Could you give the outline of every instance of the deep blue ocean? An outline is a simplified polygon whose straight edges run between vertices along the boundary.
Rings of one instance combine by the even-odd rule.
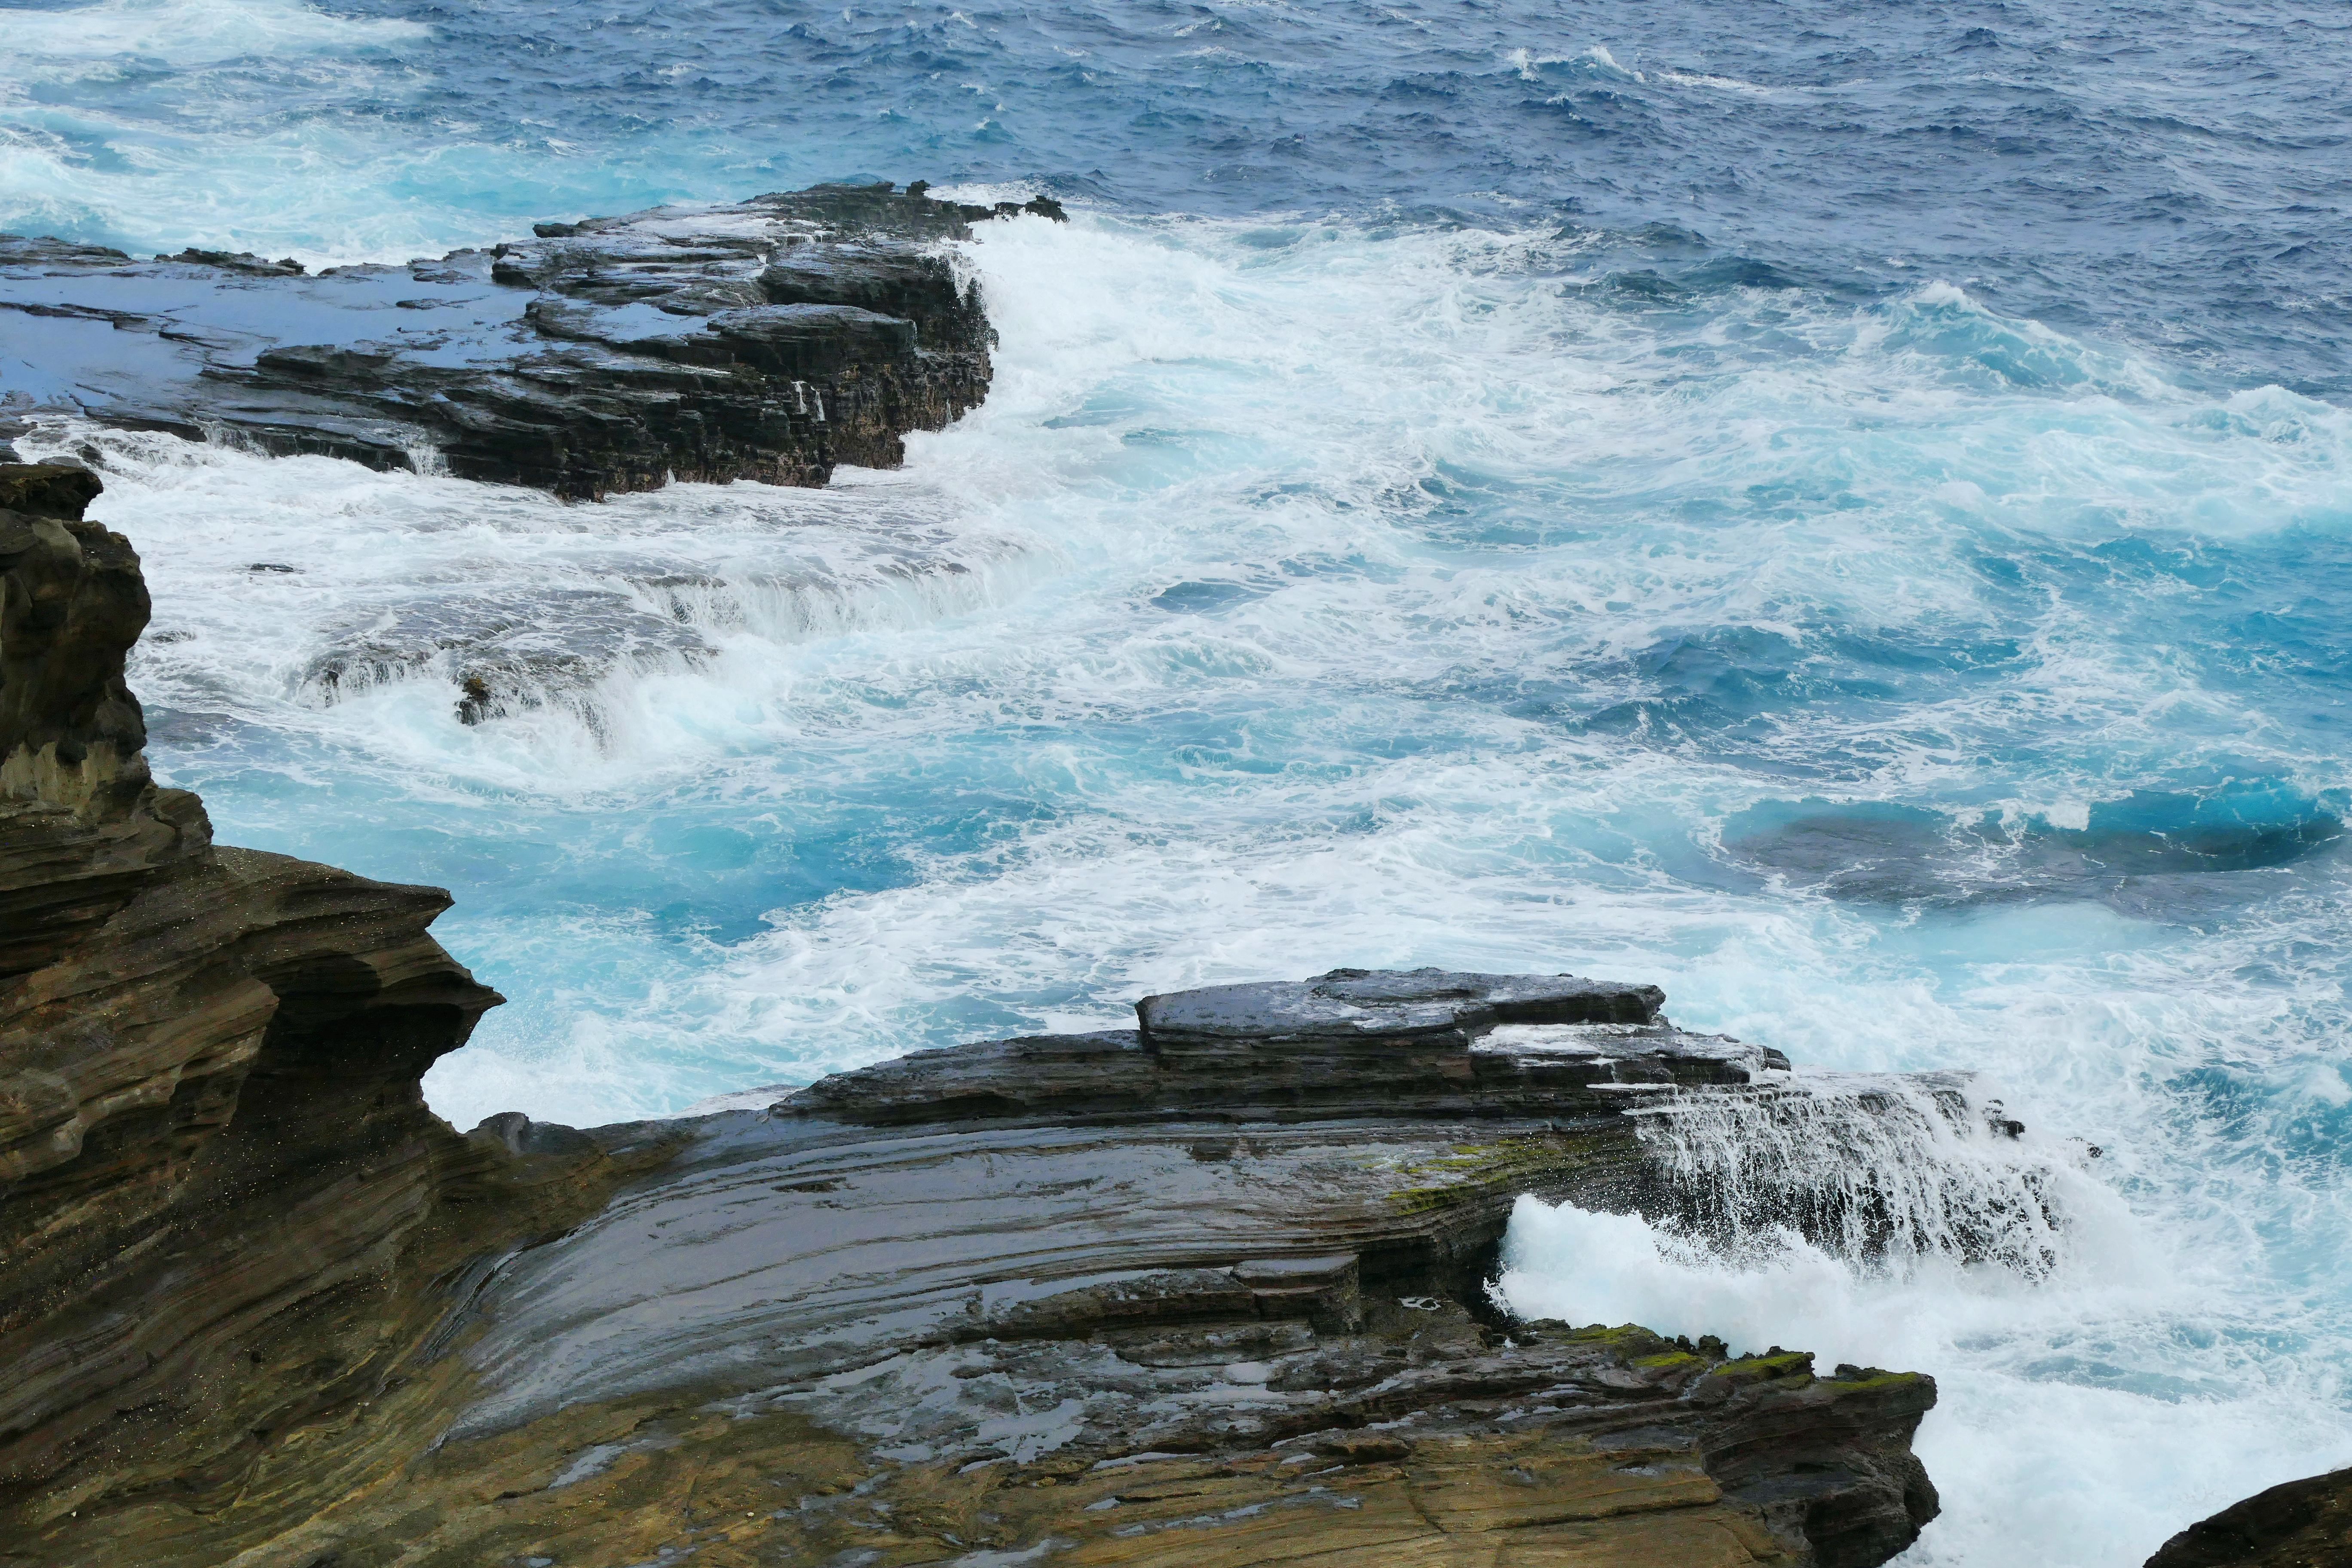
[[[1906,1566],[2126,1568],[2189,1521],[2272,1482],[2352,1461],[2351,1058],[2352,887],[2352,11],[2295,5],[1254,4],[997,6],[107,0],[0,5],[0,227],[163,252],[195,244],[331,263],[437,253],[562,218],[859,178],[1063,199],[1074,221],[994,224],[961,250],[1003,336],[990,402],[890,474],[848,472],[827,492],[685,486],[598,504],[57,423],[16,443],[28,454],[96,442],[109,471],[98,514],[142,550],[157,614],[133,667],[164,777],[204,792],[222,837],[454,890],[442,940],[511,999],[426,1087],[460,1125],[505,1108],[583,1123],[653,1113],[959,1038],[1114,1022],[1145,991],[1360,963],[1581,971],[1664,984],[1676,1020],[1774,1046],[1822,1072],[1965,1069],[2032,1131],[2013,1152],[1944,1151],[1937,1181],[1997,1189],[2027,1159],[2056,1170],[2068,1236],[2054,1270],[1848,1258],[1770,1236],[1726,1258],[1614,1216],[1526,1213],[1506,1288],[1527,1310],[1728,1334],[1937,1373],[1944,1394],[1919,1442],[1947,1505]],[[465,727],[448,667],[355,690],[317,677],[337,651],[438,624],[499,624],[586,660],[534,710]]]

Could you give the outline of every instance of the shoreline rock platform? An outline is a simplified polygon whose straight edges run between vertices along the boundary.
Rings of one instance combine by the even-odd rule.
[[[533,237],[404,264],[340,267],[310,276],[295,262],[197,250],[141,261],[117,250],[0,234],[0,313],[17,367],[0,413],[0,440],[40,416],[74,415],[112,426],[240,442],[275,455],[315,453],[590,499],[686,480],[824,485],[836,464],[897,467],[908,431],[941,429],[986,395],[993,336],[975,285],[957,278],[944,242],[970,237],[971,223],[1022,214],[1061,218],[1051,200],[983,207],[936,199],[919,186],[837,186],[537,226]]]
[[[1909,1440],[1936,1395],[1932,1379],[1614,1327],[1508,1320],[1483,1289],[1521,1193],[1629,1211],[1664,1202],[1628,1109],[1664,1094],[1730,1092],[1784,1064],[1749,1046],[1675,1029],[1656,988],[1575,978],[1364,971],[1144,998],[1134,1029],[976,1043],[837,1075],[760,1110],[581,1131],[503,1115],[462,1136],[425,1108],[418,1079],[498,1000],[429,936],[446,895],[213,843],[200,801],[152,783],[122,661],[149,609],[130,542],[82,518],[96,479],[71,467],[0,467],[0,1563],[287,1565],[716,1563],[1378,1563],[1868,1568],[1906,1547],[1937,1506]]]

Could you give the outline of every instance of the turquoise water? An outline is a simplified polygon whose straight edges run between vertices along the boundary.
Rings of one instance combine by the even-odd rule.
[[[478,242],[540,217],[860,174],[1063,195],[1075,221],[1001,224],[964,248],[1003,338],[991,401],[891,474],[848,473],[828,492],[683,486],[588,507],[443,479],[55,426],[19,447],[95,442],[110,472],[98,513],[142,549],[158,611],[133,668],[165,776],[203,791],[224,837],[454,889],[442,939],[511,999],[427,1083],[444,1113],[612,1121],[966,1037],[1114,1022],[1146,990],[1362,963],[1577,970],[1662,983],[1678,1022],[1739,1034],[1822,1070],[1975,1069],[2065,1172],[2071,1250],[2048,1278],[1922,1260],[1893,1272],[1792,1247],[1727,1263],[1613,1220],[1524,1215],[1514,1253],[1529,1308],[1593,1318],[1705,1312],[1757,1338],[1937,1372],[1946,1396],[1920,1439],[1948,1506],[1907,1564],[2123,1564],[2245,1491],[2352,1458],[2352,1279],[2346,1274],[2347,692],[2352,605],[2352,424],[2345,392],[2343,33],[2326,16],[2072,5],[1922,14],[1721,5],[1615,12],[1255,5],[997,12],[374,6],[357,13],[209,1],[10,10],[27,49],[0,67],[0,223],[158,249],[223,242],[324,260]],[[580,656],[529,712],[465,727],[448,660],[329,691],[320,661],[450,619]]]

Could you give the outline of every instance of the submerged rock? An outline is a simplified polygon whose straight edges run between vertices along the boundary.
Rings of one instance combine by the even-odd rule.
[[[194,249],[144,263],[100,248],[0,235],[0,305],[23,359],[51,378],[0,415],[19,424],[48,412],[242,441],[273,453],[311,452],[591,498],[682,479],[823,485],[837,463],[895,467],[908,430],[942,428],[986,395],[992,336],[974,286],[959,279],[943,247],[977,220],[1055,207],[968,206],[882,186],[842,186],[537,226],[535,237],[402,266],[346,267],[308,277],[296,263]]]
[[[462,1138],[425,1109],[417,1079],[496,1000],[425,933],[446,896],[210,843],[197,802],[148,780],[121,658],[147,611],[129,543],[78,518],[82,481],[0,469],[0,494],[65,514],[0,513],[1,889],[0,1299],[0,1563],[1272,1563],[1880,1564],[1912,1542],[1937,1502],[1909,1440],[1936,1395],[1931,1379],[1612,1327],[1507,1320],[1484,1289],[1519,1194],[1627,1211],[1671,1201],[1629,1110],[1676,1094],[1738,1093],[1787,1065],[1769,1053],[1672,1027],[1656,988],[1560,976],[1363,972],[1147,997],[1134,1029],[974,1044],[835,1076],[758,1109],[581,1131],[506,1113]]]

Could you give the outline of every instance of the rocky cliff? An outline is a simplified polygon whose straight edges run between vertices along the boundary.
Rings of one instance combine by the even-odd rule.
[[[973,1044],[832,1078],[758,1111],[581,1131],[499,1116],[462,1138],[424,1107],[417,1079],[496,1001],[426,933],[446,897],[211,843],[199,803],[150,781],[121,660],[148,612],[131,545],[80,517],[95,484],[77,469],[0,469],[0,1563],[325,1564],[1002,1563],[1878,1564],[1909,1543],[1937,1504],[1908,1443],[1935,1391],[1927,1378],[1611,1327],[1507,1321],[1483,1291],[1513,1201],[1526,1191],[1626,1210],[1667,1203],[1627,1111],[1675,1095],[1743,1093],[1777,1058],[1667,1024],[1656,989],[1561,976],[1358,973],[1145,998],[1133,1030]]]
[[[264,1364],[259,1338],[272,1321],[377,1289],[394,1252],[429,1207],[447,1133],[424,1109],[415,1077],[495,1000],[425,934],[446,898],[252,852],[215,848],[200,802],[148,778],[141,710],[123,684],[123,655],[149,616],[137,560],[124,538],[79,518],[97,484],[78,468],[0,468],[0,1486],[16,1497],[90,1460],[135,1473],[160,1440],[176,1465],[221,1467],[291,1408],[326,1398],[344,1368],[287,1383]],[[243,1426],[171,1448],[235,1409]]]
[[[0,235],[0,302],[14,349],[47,381],[16,388],[0,426],[51,413],[245,442],[273,453],[314,452],[590,498],[684,479],[824,485],[836,463],[895,467],[908,431],[942,428],[985,395],[992,336],[974,287],[956,277],[942,242],[970,236],[971,222],[1025,211],[1059,217],[1051,201],[982,209],[883,187],[828,186],[751,200],[538,226],[533,238],[399,266],[344,267],[310,277],[295,262],[194,251],[142,261],[102,248]]]

